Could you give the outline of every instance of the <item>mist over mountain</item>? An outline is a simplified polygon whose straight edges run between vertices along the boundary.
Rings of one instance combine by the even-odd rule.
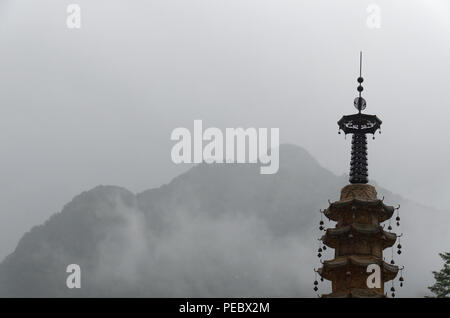
[[[41,225],[34,227],[22,237],[14,252],[5,258],[0,265],[0,296],[7,297],[114,297],[119,296],[132,297],[316,297],[311,287],[314,277],[313,268],[320,265],[315,253],[319,245],[319,210],[328,207],[328,200],[339,199],[340,190],[347,182],[347,176],[337,176],[319,165],[316,160],[303,149],[292,145],[281,145],[280,150],[280,170],[275,175],[260,175],[258,165],[240,164],[199,164],[160,188],[147,190],[136,195],[123,188],[114,186],[98,186],[77,196],[58,213]],[[401,229],[394,228],[395,232],[402,234],[403,255],[394,259],[405,266],[405,287],[397,292],[399,296],[424,296],[432,279],[431,271],[441,266],[437,253],[449,249],[450,236],[445,225],[450,221],[449,214],[413,203],[377,186],[379,197],[385,197],[385,202],[394,205],[401,204]],[[81,289],[66,288],[66,266],[74,263],[81,266]],[[323,282],[319,292],[329,292],[329,285]],[[391,250],[385,250],[386,260],[391,261]],[[328,250],[325,259],[332,258],[332,251]]]

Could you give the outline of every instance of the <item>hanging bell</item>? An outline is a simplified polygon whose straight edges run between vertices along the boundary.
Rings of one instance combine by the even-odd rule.
[[[321,225],[319,228],[320,231],[321,229],[321,231],[325,228]]]
[[[314,285],[318,286],[316,285],[318,285],[318,281],[316,279],[314,282]]]
[[[390,290],[390,291],[395,292],[395,288],[392,286]]]
[[[401,276],[399,279],[400,282],[403,282],[404,280],[405,279]]]
[[[396,218],[396,221],[400,221],[400,217],[398,215]]]
[[[318,291],[318,288],[316,287],[314,287],[314,291]]]
[[[391,294],[393,298],[395,297],[395,293],[393,293]]]
[[[323,246],[323,250],[326,250],[327,249],[325,245]]]
[[[318,223],[321,225],[325,224],[324,223],[322,220]]]
[[[322,248],[319,248],[318,251],[319,253],[322,252]]]
[[[398,250],[399,249],[403,248],[402,247],[400,243],[397,245]]]
[[[390,261],[390,264],[394,265],[395,263],[393,259]]]
[[[389,232],[391,229],[392,231],[392,226],[390,224],[388,227]]]
[[[401,287],[403,287],[403,283],[401,281],[400,286]]]
[[[323,283],[324,279],[322,276],[320,279]]]
[[[395,225],[400,226],[400,223],[398,222],[395,223],[397,224]]]

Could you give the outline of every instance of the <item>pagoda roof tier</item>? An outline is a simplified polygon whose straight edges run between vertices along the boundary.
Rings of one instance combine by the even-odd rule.
[[[338,221],[340,216],[344,213],[352,213],[356,210],[368,210],[373,212],[378,213],[380,222],[383,222],[391,218],[394,212],[395,208],[392,206],[385,205],[382,200],[378,199],[366,200],[357,199],[353,198],[354,199],[349,199],[337,201],[330,204],[328,208],[324,211],[324,215],[328,218],[334,221]]]
[[[324,244],[332,248],[338,247],[339,243],[346,239],[350,239],[348,235],[368,236],[371,238],[376,238],[381,240],[383,245],[383,249],[394,245],[396,241],[397,237],[395,233],[388,232],[384,231],[380,225],[368,224],[353,223],[353,224],[337,228],[333,228],[327,229],[326,234],[322,236],[321,240],[322,240]]]
[[[366,289],[354,288],[347,291],[337,291],[329,294],[325,294],[321,297],[326,298],[385,298],[386,296],[377,290],[373,289]]]
[[[391,280],[395,278],[398,272],[398,266],[392,265],[389,264],[376,257],[367,255],[352,255],[348,256],[341,256],[334,259],[323,262],[323,266],[317,271],[324,279],[332,280],[335,275],[342,270],[347,270],[348,266],[365,267],[372,264],[378,264],[382,268],[383,278],[384,282]]]

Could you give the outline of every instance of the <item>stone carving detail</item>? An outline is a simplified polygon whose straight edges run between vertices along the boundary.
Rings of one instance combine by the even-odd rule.
[[[366,200],[376,200],[377,198],[377,193],[375,187],[372,186],[367,184],[350,184],[342,188],[341,192],[340,201],[353,199]]]

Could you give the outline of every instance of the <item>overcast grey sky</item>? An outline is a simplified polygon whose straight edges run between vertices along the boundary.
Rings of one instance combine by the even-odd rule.
[[[184,126],[192,129],[193,119],[203,119],[204,126],[227,127],[279,127],[281,142],[295,143],[305,148],[327,168],[338,174],[348,173],[351,139],[337,134],[337,121],[342,115],[354,113],[353,100],[356,95],[359,50],[364,50],[364,96],[368,103],[367,112],[377,114],[383,121],[382,134],[369,143],[369,177],[392,191],[426,204],[443,208],[450,203],[450,150],[448,146],[450,107],[450,4],[444,0],[403,1],[187,0],[109,1],[0,0],[0,194],[0,258],[12,251],[21,235],[32,226],[43,222],[77,194],[100,184],[120,185],[137,192],[165,183],[189,167],[174,165],[170,159],[170,133],[175,127]],[[69,31],[66,26],[66,6],[74,1],[82,8],[82,29]],[[369,29],[366,25],[367,5],[377,3],[381,9],[381,29]]]

